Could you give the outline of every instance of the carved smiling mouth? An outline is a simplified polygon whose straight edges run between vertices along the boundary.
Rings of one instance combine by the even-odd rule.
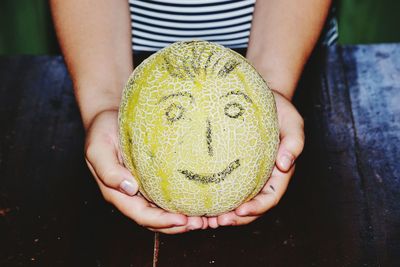
[[[241,165],[239,159],[237,159],[229,164],[223,171],[217,173],[204,175],[205,174],[197,174],[191,171],[185,170],[178,170],[178,172],[182,173],[187,179],[203,183],[204,184],[214,183],[218,183],[222,181],[230,174]]]

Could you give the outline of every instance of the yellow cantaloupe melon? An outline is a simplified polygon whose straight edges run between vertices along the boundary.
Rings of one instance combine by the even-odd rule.
[[[124,89],[119,112],[120,143],[125,165],[133,174],[139,184],[141,193],[149,200],[166,210],[193,216],[214,216],[231,210],[253,197],[259,192],[270,176],[274,166],[279,140],[279,133],[275,102],[272,92],[257,71],[239,54],[220,45],[204,41],[188,41],[175,43],[159,51],[148,58],[134,70]]]

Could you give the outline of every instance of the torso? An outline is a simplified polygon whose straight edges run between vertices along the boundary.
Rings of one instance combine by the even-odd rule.
[[[256,0],[154,0],[150,1],[146,0],[128,0],[130,8],[132,28],[132,49],[136,52],[146,51],[153,52],[165,47],[168,45],[177,41],[190,40],[205,40],[215,42],[230,48],[246,48],[248,44],[254,8]],[[335,10],[333,5],[324,29],[321,35],[320,44],[327,46],[336,44],[338,38],[337,23],[335,16]]]
[[[216,42],[230,48],[242,48],[247,47],[254,8],[255,0],[241,0],[237,1],[215,0],[156,0],[152,1],[134,0],[129,0],[132,24],[132,40],[133,50],[138,51],[156,51],[176,41],[189,40],[196,39]]]

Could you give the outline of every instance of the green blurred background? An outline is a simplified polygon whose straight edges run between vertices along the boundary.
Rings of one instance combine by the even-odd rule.
[[[52,24],[47,0],[0,0],[0,54],[55,54],[59,53],[59,49]],[[400,42],[400,0],[342,0],[338,2],[339,42],[343,44],[370,43],[393,42]]]

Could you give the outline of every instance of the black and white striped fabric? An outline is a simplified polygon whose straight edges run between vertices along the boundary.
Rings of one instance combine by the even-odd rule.
[[[255,0],[242,0],[238,1],[216,0],[155,0],[151,1],[135,0],[129,0],[132,24],[132,39],[134,51],[154,51],[164,47],[176,41],[196,39],[206,40],[216,42],[231,48],[238,48],[247,47],[250,32]]]
[[[128,0],[130,8],[132,28],[132,47],[134,51],[156,51],[176,41],[189,40],[195,39],[212,41],[231,48],[245,48],[248,44],[254,7],[256,0],[144,0]],[[336,41],[337,37],[336,20],[330,24],[329,38],[323,41],[324,45],[329,45]]]

